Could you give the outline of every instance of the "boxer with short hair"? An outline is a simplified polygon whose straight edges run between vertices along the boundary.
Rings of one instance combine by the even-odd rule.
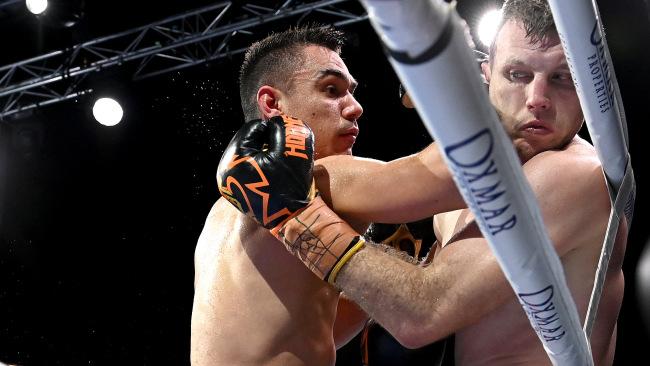
[[[334,285],[355,301],[404,345],[417,348],[455,332],[455,356],[457,365],[547,365],[549,359],[468,208],[439,215],[435,219],[436,236],[443,246],[429,267],[421,267],[400,259],[373,245],[364,244],[358,233],[335,215],[318,196],[307,205],[299,209],[275,231],[287,249],[303,262],[317,277]],[[483,66],[491,100],[522,161],[524,173],[538,201],[547,232],[563,264],[567,283],[582,320],[586,314],[611,206],[605,178],[594,147],[576,135],[583,123],[582,112],[564,53],[546,0],[506,0],[503,10],[503,19],[491,49],[490,59]],[[627,222],[622,218],[606,275],[598,313],[590,340],[595,365],[612,365],[616,342],[616,326],[623,295],[623,273],[621,269],[626,246]],[[442,180],[423,180],[414,190],[421,195],[405,197],[402,203],[407,207],[417,201],[431,198],[423,189]],[[389,176],[396,182],[408,182],[397,171]],[[297,169],[294,173],[308,180],[310,171]],[[287,206],[299,198],[289,194],[283,197]],[[330,161],[336,167],[334,157]]]
[[[435,145],[419,153],[387,163],[351,157],[352,149],[359,131],[358,120],[363,111],[353,94],[357,84],[339,55],[343,41],[341,32],[330,28],[305,27],[274,34],[251,46],[246,54],[240,77],[241,100],[247,122],[237,134],[225,152],[218,174],[219,188],[224,198],[217,201],[209,214],[195,251],[195,290],[191,330],[191,361],[193,365],[334,365],[336,347],[352,338],[364,325],[367,316],[352,304],[342,301],[337,310],[340,294],[338,290],[315,277],[291,254],[277,249],[277,240],[249,216],[239,212],[259,212],[262,224],[277,235],[278,231],[296,209],[307,204],[316,191],[311,188],[312,159],[317,158],[313,171],[320,202],[329,204],[359,232],[364,232],[369,221],[395,223],[408,222],[465,206]],[[414,200],[416,181],[439,181],[423,189],[429,199]],[[405,183],[395,186],[392,173],[406,178]],[[300,200],[286,206],[288,196],[301,196]],[[361,247],[358,239],[350,247]],[[328,162],[328,156],[338,158]],[[303,176],[293,171],[305,171]]]

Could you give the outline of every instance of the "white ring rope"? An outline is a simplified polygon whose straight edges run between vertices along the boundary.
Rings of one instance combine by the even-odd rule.
[[[467,43],[460,19],[453,8],[438,0],[410,0],[408,6],[399,0],[361,0],[367,10],[372,24],[391,54],[390,62],[411,96],[428,130],[443,149],[446,161],[463,196],[474,214],[481,229],[551,360],[556,365],[593,365],[590,347],[581,326],[576,307],[568,288],[561,263],[547,235],[536,200],[523,174],[520,162],[508,137],[505,133],[490,102],[475,63],[474,56]],[[451,35],[446,45],[446,34]]]
[[[594,6],[590,0],[574,0],[570,1],[548,0],[554,19],[571,71],[590,135],[606,174],[616,192],[621,185],[628,161],[627,147],[621,124],[619,105],[613,84],[616,80],[613,67],[602,28],[596,17]]]
[[[549,0],[554,19],[572,74],[589,132],[600,159],[609,184],[610,197],[612,204],[608,226],[596,273],[591,297],[584,325],[585,334],[589,337],[593,328],[608,266],[622,214],[626,214],[628,223],[631,223],[635,190],[635,184],[628,151],[628,140],[626,123],[621,96],[596,3],[589,0]]]

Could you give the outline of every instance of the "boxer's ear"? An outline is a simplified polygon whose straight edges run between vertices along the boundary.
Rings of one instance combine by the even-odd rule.
[[[481,63],[481,66],[482,74],[485,84],[489,85],[491,77],[491,69],[489,63],[490,62],[485,61]]]
[[[406,91],[403,85],[400,82],[399,87],[399,95],[401,102],[403,106],[410,109],[414,108],[414,105],[409,95]]]
[[[267,120],[273,117],[282,115],[282,109],[280,100],[282,99],[282,93],[277,89],[273,87],[267,85],[263,85],[258,89],[257,96],[257,102],[258,108],[263,118]]]

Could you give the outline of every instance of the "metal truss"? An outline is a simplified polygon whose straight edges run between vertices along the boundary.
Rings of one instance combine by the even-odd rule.
[[[20,2],[22,0],[0,0],[0,9],[4,7],[13,5]]]
[[[0,119],[22,112],[89,93],[92,89],[82,87],[84,79],[92,72],[99,72],[129,63],[134,65],[133,79],[142,79],[181,69],[242,52],[250,43],[266,34],[259,34],[264,25],[270,25],[274,22],[292,17],[297,18],[296,23],[317,19],[319,23],[339,26],[364,20],[368,17],[356,0],[328,0],[308,1],[282,0],[273,5],[273,1],[261,0],[243,2],[225,1],[181,14],[144,26],[80,44],[9,65],[0,68]]]

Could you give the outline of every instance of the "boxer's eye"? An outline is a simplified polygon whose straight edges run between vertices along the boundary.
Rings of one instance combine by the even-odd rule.
[[[573,81],[570,73],[566,72],[561,72],[553,75],[552,80],[557,83],[562,85],[571,86],[573,87]]]
[[[530,74],[526,72],[515,70],[511,70],[508,74],[508,78],[513,81],[524,81],[531,78]]]
[[[337,86],[332,84],[328,84],[325,89],[328,95],[333,96],[338,96],[339,94],[339,92]]]

